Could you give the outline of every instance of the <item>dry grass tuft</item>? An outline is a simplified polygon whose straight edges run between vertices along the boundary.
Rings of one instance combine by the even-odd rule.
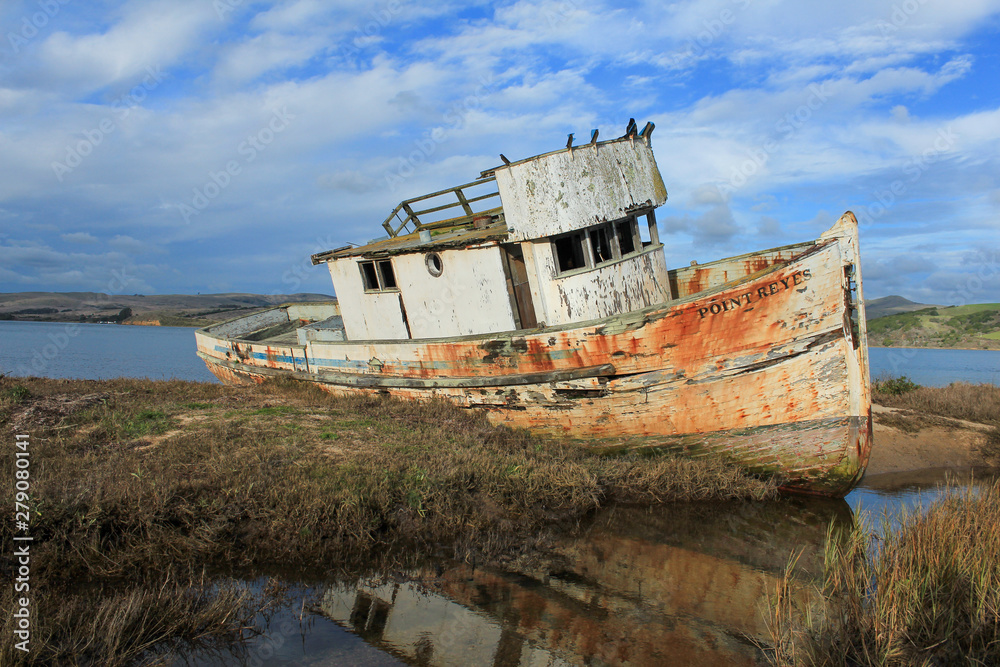
[[[209,582],[203,577],[179,578],[170,572],[136,581],[118,581],[82,589],[70,589],[33,586],[31,593],[33,619],[28,653],[18,650],[10,640],[0,644],[0,664],[45,665],[105,665],[109,667],[154,663],[178,650],[202,648],[224,649],[242,637],[260,630],[254,626],[254,617],[274,603],[265,593],[253,594],[246,585],[228,580]],[[0,604],[5,621],[0,625],[6,638],[13,637],[15,626],[11,596],[4,596]]]
[[[914,411],[919,414],[932,415],[981,423],[1000,425],[1000,387],[990,384],[973,384],[957,382],[944,387],[927,387],[917,386],[913,389],[897,393],[892,390],[880,391],[880,383],[875,383],[873,387],[873,401],[880,405]]]
[[[821,613],[797,608],[790,595],[781,594],[791,586],[788,577],[779,587],[772,620],[773,663],[779,665],[917,665],[1000,664],[1000,480],[982,489],[980,494],[955,492],[934,504],[924,514],[918,511],[903,515],[897,528],[885,517],[878,530],[863,523],[843,534],[831,534],[827,546],[824,596],[827,605]]]

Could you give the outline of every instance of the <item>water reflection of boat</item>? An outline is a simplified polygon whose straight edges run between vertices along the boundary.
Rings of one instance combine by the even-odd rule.
[[[542,562],[508,571],[475,568],[466,564],[438,565],[408,572],[405,578],[392,581],[345,581],[328,587],[321,604],[324,614],[371,644],[413,665],[652,665],[657,664],[754,665],[763,657],[751,639],[767,636],[763,611],[792,555],[802,552],[796,566],[795,596],[814,596],[829,523],[850,523],[852,516],[846,502],[794,502],[715,507],[693,505],[673,508],[668,512],[626,508],[608,510],[578,534],[561,538]]]

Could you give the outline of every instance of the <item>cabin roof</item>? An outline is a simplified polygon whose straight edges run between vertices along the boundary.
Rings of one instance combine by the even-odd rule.
[[[502,219],[502,213],[499,220],[483,228],[471,228],[464,226],[430,231],[431,241],[421,240],[419,231],[404,235],[372,242],[361,246],[340,248],[313,255],[311,260],[314,265],[330,260],[358,256],[368,258],[383,257],[402,254],[421,253],[454,248],[463,248],[493,242],[503,241],[508,236],[508,230]]]

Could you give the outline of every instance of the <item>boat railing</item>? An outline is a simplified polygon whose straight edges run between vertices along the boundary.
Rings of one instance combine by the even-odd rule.
[[[477,217],[495,215],[502,211],[502,207],[479,208],[483,205],[472,206],[498,196],[500,192],[494,187],[484,194],[466,192],[494,182],[496,177],[490,176],[472,182],[402,201],[387,218],[382,225],[391,238],[407,233],[456,227],[472,223]],[[460,207],[462,215],[440,219],[432,219],[438,214]],[[451,197],[456,200],[419,209],[418,205],[436,204],[430,200]]]

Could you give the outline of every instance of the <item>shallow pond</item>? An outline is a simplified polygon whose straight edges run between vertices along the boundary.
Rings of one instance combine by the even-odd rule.
[[[973,489],[980,481],[948,471],[926,471],[920,474],[872,477],[843,501],[790,498],[764,503],[693,504],[652,508],[610,507],[599,513],[591,522],[554,538],[551,553],[519,562],[503,570],[441,560],[416,569],[386,573],[374,578],[331,579],[302,585],[287,604],[268,620],[265,633],[222,655],[201,653],[180,658],[175,665],[480,665],[511,666],[692,664],[697,665],[756,665],[765,662],[753,639],[767,639],[767,603],[789,562],[796,557],[794,595],[814,600],[822,570],[824,545],[829,524],[849,526],[860,513],[880,514],[930,504],[940,493],[945,480]]]

